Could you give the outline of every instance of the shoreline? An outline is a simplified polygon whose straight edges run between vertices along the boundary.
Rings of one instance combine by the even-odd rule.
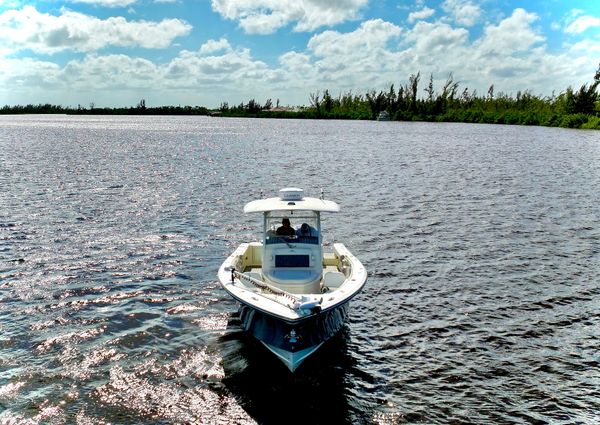
[[[420,116],[414,116],[409,119],[392,119],[382,122],[421,122],[444,123],[489,124],[533,126],[589,130],[600,130],[600,117],[587,114],[557,114],[537,116],[521,111],[508,111],[504,113],[492,113],[480,110],[466,110],[467,119],[460,119],[454,114],[432,115],[424,117]],[[296,112],[271,112],[267,110],[254,113],[221,113],[215,110],[180,112],[168,112],[161,110],[157,111],[152,108],[142,111],[133,111],[121,109],[99,108],[94,110],[16,111],[8,108],[0,109],[0,115],[43,115],[86,116],[206,116],[216,118],[243,118],[266,119],[327,120],[368,121],[377,121],[376,118],[361,117],[357,118],[335,114],[317,114],[314,110],[308,109]]]

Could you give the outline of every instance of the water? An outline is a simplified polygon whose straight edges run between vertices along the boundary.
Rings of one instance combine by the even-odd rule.
[[[0,121],[0,423],[54,424],[223,423],[354,423],[363,424],[432,423],[600,423],[600,207],[600,133],[545,128],[421,123],[255,120],[190,117],[91,117],[1,116]],[[342,213],[325,217],[324,224],[329,240],[343,241],[370,271],[366,288],[351,304],[349,324],[291,375],[282,363],[240,330],[236,304],[220,289],[215,277],[219,264],[240,242],[257,237],[258,217],[241,213],[243,203],[286,186],[299,186],[315,196],[323,186],[327,197],[342,204]]]

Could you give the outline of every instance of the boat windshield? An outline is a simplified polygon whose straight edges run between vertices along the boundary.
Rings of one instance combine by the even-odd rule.
[[[282,243],[287,243],[292,242],[296,243],[319,244],[320,236],[320,224],[318,212],[310,211],[293,211],[293,213],[286,211],[273,211],[265,213],[265,244]]]

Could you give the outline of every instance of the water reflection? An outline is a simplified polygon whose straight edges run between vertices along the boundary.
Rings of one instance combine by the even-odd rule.
[[[188,117],[0,117],[0,423],[83,424],[257,423],[324,422],[326,417],[349,423],[598,423],[600,408],[598,341],[600,337],[599,293],[600,213],[597,202],[600,179],[600,133],[546,128],[420,123],[378,123],[341,121],[247,120]],[[370,270],[369,283],[352,302],[346,333],[322,346],[292,375],[272,354],[230,322],[237,307],[216,282],[217,268],[238,244],[256,238],[257,218],[242,214],[243,203],[296,184],[309,191],[322,188],[343,207],[341,214],[325,218],[328,240],[344,242]],[[281,161],[283,144],[294,162]]]

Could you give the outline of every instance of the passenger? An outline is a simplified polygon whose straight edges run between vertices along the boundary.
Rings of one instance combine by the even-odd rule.
[[[296,231],[297,236],[314,236],[314,237],[318,236],[318,233],[316,229],[306,223],[303,223],[300,228]]]
[[[278,236],[292,236],[296,234],[295,230],[291,226],[289,218],[283,218],[282,221],[282,226],[279,227],[276,232]]]

